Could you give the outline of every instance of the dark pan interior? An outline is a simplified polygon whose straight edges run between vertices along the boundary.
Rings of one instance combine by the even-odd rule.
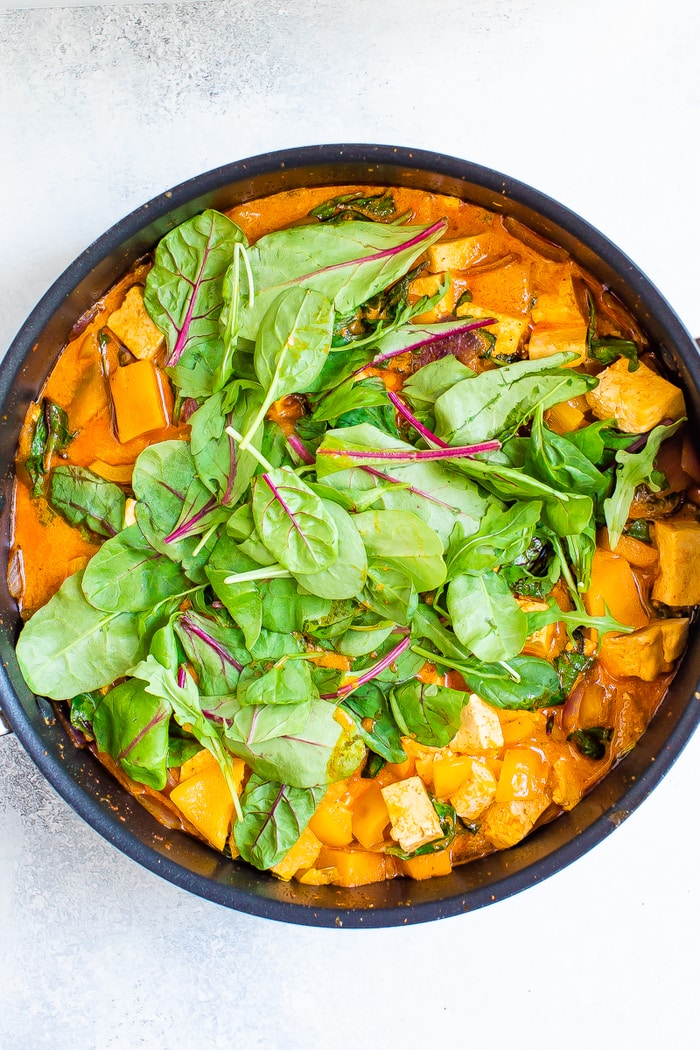
[[[228,165],[199,176],[154,199],[114,226],[77,259],[44,296],[17,336],[0,368],[1,565],[0,570],[0,704],[25,748],[61,796],[102,835],[139,863],[191,892],[238,910],[293,923],[350,927],[399,925],[436,919],[478,908],[520,891],[568,865],[612,831],[648,795],[674,761],[698,723],[700,653],[695,632],[687,655],[662,707],[637,747],[571,812],[536,832],[517,847],[456,869],[452,875],[424,882],[399,880],[353,889],[288,884],[223,858],[198,841],[159,826],[87,753],[74,749],[48,702],[36,699],[23,682],[13,653],[20,620],[6,584],[13,463],[21,424],[30,401],[36,397],[76,321],[134,261],[149,251],[162,235],[183,220],[209,206],[223,208],[285,189],[356,182],[411,186],[461,197],[512,216],[565,248],[630,308],[669,368],[678,373],[695,423],[700,417],[700,364],[694,343],[670,307],[634,264],[591,226],[549,198],[504,175],[455,158],[390,146],[332,145],[277,152]]]

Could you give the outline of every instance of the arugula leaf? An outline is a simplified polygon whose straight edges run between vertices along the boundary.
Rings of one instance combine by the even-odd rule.
[[[589,356],[606,367],[622,356],[630,360],[629,371],[634,373],[639,367],[637,344],[632,341],[610,336],[597,338],[590,338],[588,345]]]
[[[142,681],[131,679],[109,690],[97,703],[92,724],[98,750],[111,756],[130,778],[160,791],[167,784],[167,763],[169,748],[169,726],[171,711],[169,704],[161,697],[154,697],[147,692]]]
[[[439,396],[435,402],[435,423],[437,436],[451,445],[462,445],[514,434],[520,426],[528,420],[538,406],[545,408],[584,393],[597,385],[597,380],[590,376],[561,367],[572,359],[570,354],[562,353],[536,361],[522,361],[487,371],[458,383]]]
[[[659,491],[660,487],[654,480],[654,462],[662,442],[675,433],[684,420],[680,420],[669,425],[660,424],[651,431],[643,450],[634,454],[621,449],[616,452],[617,469],[615,487],[612,494],[604,503],[604,513],[609,535],[610,548],[614,551],[622,534],[637,485],[646,484],[654,491]]]
[[[95,609],[86,599],[81,586],[83,576],[81,572],[68,577],[46,605],[39,609],[25,625],[18,640],[16,652],[19,665],[27,684],[35,694],[57,700],[69,699],[79,693],[89,692],[109,685],[126,674],[129,667],[140,658],[147,643],[141,636],[137,614],[122,611],[106,612]]]
[[[546,660],[530,656],[515,656],[506,663],[481,662],[473,659],[433,652],[418,645],[412,645],[413,651],[426,659],[458,671],[464,679],[469,689],[478,695],[481,699],[495,707],[514,710],[532,710],[536,708],[563,704],[564,698],[559,677],[553,666]]]
[[[85,467],[75,466],[58,466],[51,471],[49,490],[49,500],[54,509],[71,525],[85,528],[99,535],[109,537],[116,536],[124,526],[125,496],[121,488]]]
[[[277,865],[296,843],[313,815],[325,792],[323,787],[300,788],[264,780],[253,774],[247,784],[241,800],[242,817],[234,823],[234,838],[243,859],[261,870],[266,870]]]
[[[455,525],[448,550],[448,566],[447,579],[450,580],[463,573],[477,573],[513,562],[529,549],[541,517],[542,503],[538,501],[516,503],[504,512],[496,502],[489,506],[477,532],[465,537],[460,522]]]
[[[584,674],[594,664],[594,657],[587,656],[583,653],[569,650],[565,650],[554,660],[554,665],[559,676],[564,694],[568,696],[572,691],[580,676]]]
[[[525,457],[524,468],[528,473],[554,488],[565,492],[584,494],[592,497],[597,501],[607,495],[611,482],[609,477],[601,473],[575,443],[549,429],[544,423],[543,408],[539,405],[533,415],[530,439]]]

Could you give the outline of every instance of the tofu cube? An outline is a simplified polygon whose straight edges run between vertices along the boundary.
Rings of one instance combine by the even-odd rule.
[[[493,352],[496,355],[508,356],[517,352],[518,348],[527,326],[527,318],[511,316],[476,304],[472,302],[466,302],[456,309],[457,317],[472,318],[495,318],[495,324],[487,329],[497,336]]]
[[[489,233],[483,233],[478,235],[439,241],[427,250],[426,255],[429,269],[433,273],[437,273],[447,270],[465,270],[486,258],[490,247],[491,238]]]
[[[584,322],[576,297],[571,275],[563,275],[554,291],[540,293],[531,311],[532,320],[536,325],[542,324],[549,325],[566,325]]]
[[[586,394],[586,399],[596,418],[601,420],[614,419],[620,429],[628,433],[645,433],[666,419],[676,420],[687,414],[682,391],[677,387],[641,363],[636,371],[629,372],[629,360],[621,357],[600,374],[598,387]]]
[[[503,733],[497,711],[479,698],[476,694],[470,694],[469,700],[462,709],[460,719],[460,727],[450,743],[450,748],[456,752],[466,753],[497,749],[503,746],[504,742]]]
[[[497,784],[496,778],[490,769],[481,762],[474,759],[469,759],[471,768],[468,776],[456,793],[450,797],[450,801],[459,817],[469,824],[482,814],[495,799]]]
[[[608,634],[604,637],[601,648],[601,659],[607,670],[613,675],[620,677],[636,677],[649,682],[654,680],[661,674],[671,670],[674,662],[683,652],[687,640],[689,623],[687,618],[654,621],[648,626],[627,635],[618,635]]]
[[[121,307],[109,315],[107,323],[109,328],[134,356],[140,359],[151,359],[157,356],[164,342],[164,337],[147,313],[144,303],[143,289],[135,284],[126,294]]]
[[[688,606],[700,603],[700,523],[690,519],[672,519],[670,520],[658,520],[653,523],[653,538],[659,553],[659,572],[652,589],[652,598],[671,606]]]
[[[587,327],[584,321],[580,322],[554,325],[548,324],[538,324],[532,330],[528,346],[528,355],[531,360],[537,360],[563,352],[573,353],[577,355],[566,367],[573,367],[583,364],[587,359]]]
[[[539,798],[530,800],[495,803],[489,808],[481,825],[481,829],[487,839],[498,849],[507,849],[521,841],[532,829],[538,819],[550,805],[550,799],[544,795]]]
[[[401,849],[408,853],[415,851],[419,847],[443,837],[443,832],[436,812],[424,784],[417,775],[389,785],[381,789],[390,817],[392,838],[399,843]]]
[[[409,284],[408,300],[413,305],[423,297],[431,297],[437,294],[447,280],[448,275],[444,272],[416,278]],[[450,285],[440,300],[429,310],[412,318],[417,323],[434,323],[453,316],[456,299],[454,284],[450,281]]]

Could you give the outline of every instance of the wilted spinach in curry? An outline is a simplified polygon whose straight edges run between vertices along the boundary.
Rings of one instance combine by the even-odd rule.
[[[66,347],[26,425],[18,458],[11,585],[28,619],[17,648],[20,665],[31,689],[70,705],[70,721],[106,764],[159,818],[284,879],[352,886],[404,874],[423,879],[521,839],[538,823],[572,807],[641,733],[667,688],[686,641],[689,608],[700,603],[699,462],[683,428],[682,392],[662,377],[643,335],[619,310],[607,314],[601,289],[562,252],[543,256],[520,226],[466,203],[413,190],[350,187],[332,197],[322,190],[295,191],[220,213],[206,211],[177,228],[97,306],[86,329]]]

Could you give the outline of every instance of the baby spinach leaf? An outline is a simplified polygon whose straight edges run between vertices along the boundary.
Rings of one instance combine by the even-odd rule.
[[[339,555],[333,563],[325,568],[311,574],[296,572],[294,574],[300,585],[312,594],[324,598],[337,600],[354,598],[360,593],[367,579],[368,564],[365,546],[354,520],[342,507],[330,500],[321,499],[325,514],[335,525],[337,530]]]
[[[279,705],[298,704],[312,698],[318,698],[318,693],[312,679],[308,662],[304,660],[292,659],[281,661],[269,670],[257,675],[253,673],[253,665],[249,666],[239,681],[236,698],[241,705],[245,706],[266,704]]]
[[[412,737],[422,744],[435,747],[444,747],[452,740],[460,726],[460,717],[462,708],[468,700],[468,693],[435,684],[427,684],[416,680],[405,682],[390,693],[390,704],[398,725],[404,734]]]
[[[90,740],[95,739],[92,730],[92,721],[94,717],[96,705],[103,697],[98,691],[77,694],[70,701],[70,723]]]
[[[473,378],[475,373],[452,355],[447,355],[420,368],[409,377],[402,388],[402,394],[405,395],[414,411],[420,416],[428,412],[432,415],[434,405],[437,398],[463,380]]]
[[[539,404],[544,408],[585,393],[597,385],[597,379],[561,366],[572,359],[570,354],[558,354],[538,361],[518,362],[487,371],[458,383],[439,396],[435,403],[435,423],[437,436],[451,445],[464,445],[497,437],[509,436],[528,420]]]
[[[124,527],[125,495],[121,488],[85,467],[75,466],[58,466],[51,471],[49,490],[49,500],[54,509],[71,525],[85,528],[98,535],[113,537]]]
[[[242,818],[234,823],[234,838],[243,859],[261,870],[266,870],[279,863],[296,843],[313,815],[325,792],[325,787],[300,788],[264,780],[254,774],[249,779],[241,800]]]
[[[98,750],[111,756],[131,779],[160,791],[165,787],[167,780],[167,762],[169,746],[169,724],[172,710],[164,699],[147,694],[142,682],[131,679],[109,690],[96,706],[93,722],[93,729]]]
[[[187,590],[191,585],[179,565],[155,550],[146,540],[138,525],[134,524],[103,544],[86,566],[82,582],[83,591],[90,604],[103,611],[140,612],[150,609],[165,599]]]
[[[232,261],[235,243],[246,243],[245,236],[238,226],[221,213],[208,209],[175,228],[160,241],[155,252],[154,264],[147,277],[143,301],[151,318],[165,336],[167,347],[166,365],[175,371],[174,376],[183,396],[199,398],[214,393],[214,379],[224,354],[224,344],[220,331],[219,320],[223,304],[223,278]]]
[[[245,572],[258,566],[256,562],[241,552],[237,544],[228,536],[224,534],[218,540],[205,569],[206,575],[214,592],[244,633],[246,646],[250,649],[258,640],[262,626],[262,597],[256,583],[252,581],[228,584],[224,581],[234,572]]]
[[[315,422],[335,421],[341,416],[357,409],[378,406],[391,406],[383,382],[377,376],[361,381],[356,381],[351,377],[334,388],[324,397],[318,401],[311,418]]]
[[[576,446],[594,466],[604,469],[608,467],[618,449],[625,449],[637,439],[635,435],[626,434],[620,431],[613,425],[611,420],[595,422],[579,430],[570,432],[564,435],[565,439]]]
[[[418,605],[418,593],[412,576],[401,569],[388,564],[380,558],[377,562],[369,565],[367,583],[362,596],[364,603],[377,614],[399,625],[407,625],[411,620]]]
[[[318,205],[310,211],[308,215],[318,218],[320,222],[357,220],[380,221],[390,221],[396,217],[396,208],[393,196],[390,191],[385,190],[377,194],[365,195],[360,191],[356,191],[330,198]]]
[[[244,433],[258,411],[262,400],[262,391],[258,384],[248,381],[236,381],[206,399],[202,405],[190,418],[190,446],[198,476],[207,488],[225,507],[233,507],[246,491],[258,466],[257,460],[250,451],[239,453],[234,440],[226,430],[229,425]],[[263,427],[261,423],[250,442],[258,449],[263,442]]]
[[[484,662],[468,657],[460,657],[455,651],[446,656],[443,652],[434,652],[415,644],[411,647],[415,653],[440,665],[459,671],[469,688],[483,700],[498,708],[531,710],[538,707],[562,704],[564,699],[559,678],[553,666],[546,660],[530,656],[514,656],[507,664]],[[442,645],[449,650],[453,647]]]
[[[295,579],[289,577],[262,581],[258,585],[262,601],[262,626],[269,630],[285,633],[304,632],[330,614],[332,606],[332,602],[312,594],[304,593],[300,590]]]
[[[24,465],[32,482],[32,496],[36,497],[43,494],[45,476],[50,471],[53,456],[62,454],[77,434],[70,431],[67,413],[60,406],[44,397],[33,430],[28,457]]]
[[[524,468],[530,475],[561,491],[584,494],[599,500],[607,494],[610,486],[610,478],[599,471],[582,451],[572,442],[550,430],[544,423],[542,406],[540,404],[533,415],[530,439],[525,457]]]
[[[438,535],[417,515],[409,511],[379,510],[355,514],[354,521],[361,536],[369,557],[406,574],[411,580],[418,591],[429,591],[441,586],[445,579],[446,567],[442,557],[443,545]]]
[[[513,597],[506,582],[496,573],[489,570],[480,575],[464,574],[458,576],[450,582],[447,591],[447,606],[457,638],[479,659],[485,661],[509,660],[520,652],[527,638],[527,618]]]
[[[610,336],[596,338],[590,338],[588,346],[589,356],[606,367],[621,357],[627,358],[630,362],[629,371],[634,372],[639,368],[638,355],[638,348],[636,343],[632,341]]]
[[[614,490],[612,494],[604,503],[604,513],[608,530],[611,550],[615,549],[622,534],[637,485],[645,483],[654,491],[659,491],[659,486],[653,480],[654,462],[662,442],[674,434],[684,420],[680,420],[670,425],[660,424],[650,432],[644,449],[637,453],[630,453],[620,448],[616,454],[617,470]]]
[[[297,226],[263,236],[248,252],[255,285],[255,300],[240,312],[240,333],[244,338],[254,339],[266,311],[280,292],[293,287],[314,289],[324,294],[341,315],[351,314],[364,302],[402,276],[422,253],[444,233],[446,222],[440,222],[429,226],[398,227],[358,221],[350,223]]]
[[[406,756],[401,743],[401,736],[384,693],[375,683],[371,682],[355,691],[342,701],[340,706],[346,710],[358,723],[358,729],[367,747],[388,762],[397,763],[405,761]]]
[[[599,762],[605,757],[606,745],[613,737],[613,729],[609,727],[596,726],[588,729],[578,729],[571,732],[566,740],[573,742],[580,754]]]
[[[331,566],[338,557],[338,530],[334,519],[321,499],[289,468],[276,468],[259,476],[254,482],[252,506],[256,526],[261,539],[265,546],[281,565],[293,572],[313,574]]]
[[[270,780],[281,781],[296,787],[312,787],[342,779],[356,770],[365,755],[364,744],[356,726],[341,725],[335,716],[335,705],[325,700],[311,697],[300,704],[273,705],[284,730],[260,739],[254,731],[261,712],[258,706],[241,707],[241,713],[226,727],[226,743],[229,750],[245,760],[255,773]],[[290,716],[294,719],[291,729],[288,723]],[[263,712],[270,709],[268,704],[262,706]],[[296,720],[299,713],[304,717],[301,721]],[[268,715],[268,721],[273,722],[273,715]]]
[[[333,309],[331,302],[321,292],[308,288],[291,287],[274,296],[261,320],[255,343],[254,363],[256,375],[265,393],[262,403],[252,423],[248,425],[240,448],[244,451],[273,402],[291,393],[304,392],[309,384],[318,376],[328,355],[331,340]]]
[[[111,684],[125,674],[130,666],[141,657],[145,644],[140,635],[138,615],[127,612],[102,612],[89,604],[82,590],[82,572],[66,579],[58,591],[24,626],[17,645],[17,657],[20,669],[29,687],[38,695],[57,700],[69,699],[79,693],[92,691]]]

